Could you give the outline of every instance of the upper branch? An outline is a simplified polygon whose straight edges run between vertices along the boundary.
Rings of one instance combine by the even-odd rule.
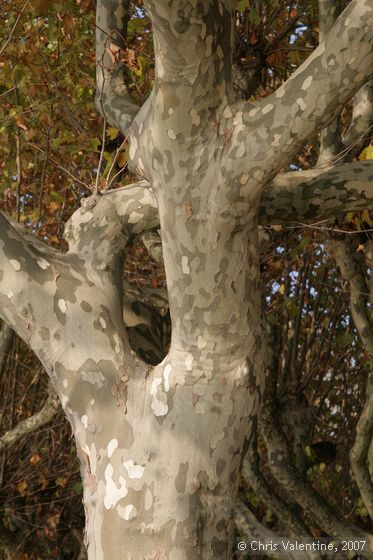
[[[146,6],[153,24],[156,65],[156,88],[168,89],[175,85],[175,97],[197,103],[203,99],[214,107],[214,100],[220,100],[226,93],[231,81],[233,36],[232,14],[235,2],[231,0],[210,0],[206,1],[198,0],[193,1],[185,0],[146,0]]]
[[[353,108],[351,122],[347,131],[343,138],[344,146],[349,146],[358,140],[358,148],[360,145],[360,141],[364,139],[372,129],[373,121],[373,82],[372,80],[361,88],[353,98]]]
[[[275,93],[253,106],[238,104],[237,111],[244,110],[243,121],[247,128],[246,152],[250,154],[250,158],[265,171],[265,176],[273,176],[299,149],[306,140],[333,120],[345,103],[373,74],[373,54],[372,50],[373,32],[373,0],[362,0],[358,2],[351,2],[334,24],[325,39],[314,52]],[[242,169],[247,168],[247,161],[242,161]]]
[[[371,160],[352,164],[345,164],[326,169],[315,169],[304,171],[279,174],[263,193],[260,210],[260,225],[281,224],[295,222],[309,224],[347,213],[347,212],[363,210],[369,207],[373,207],[373,168]]]
[[[339,118],[337,117],[333,122],[322,130],[320,134],[320,146],[318,164],[329,163],[342,151],[343,146],[341,140],[339,128]],[[319,43],[321,43],[325,38],[341,12],[341,0],[319,0]]]
[[[129,10],[129,0],[97,0],[96,35],[96,108],[113,126],[126,133],[139,109],[128,94],[124,81],[123,73],[119,58],[120,50],[125,48],[126,29]]]

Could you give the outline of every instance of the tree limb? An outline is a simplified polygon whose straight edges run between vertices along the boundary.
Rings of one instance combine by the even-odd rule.
[[[20,422],[12,429],[8,431],[2,436],[0,438],[0,451],[7,449],[19,441],[23,437],[35,432],[52,420],[60,409],[60,405],[59,400],[52,386],[49,383],[48,392],[48,396],[47,400],[40,411],[28,418]]]
[[[366,84],[357,92],[352,101],[353,107],[351,122],[349,127],[342,140],[345,146],[347,147],[358,141],[358,146],[360,146],[362,141],[369,133],[372,134],[373,116],[373,81],[371,80]]]
[[[317,164],[329,163],[342,151],[343,147],[339,132],[339,117],[335,117],[337,118],[320,132],[320,150]],[[341,12],[341,0],[319,0],[319,43],[322,43]]]
[[[373,165],[372,160],[353,163],[348,163],[330,168],[321,167],[309,170],[285,173],[277,175],[270,185],[264,190],[261,201],[259,221],[262,226],[268,225],[297,223],[310,224],[345,214],[352,211],[358,211],[373,207]],[[144,218],[135,224],[127,224],[132,236],[136,233],[155,230],[159,228],[159,224],[156,199],[148,181],[142,181],[117,190],[118,193],[122,192],[124,201],[119,204],[129,204],[124,200],[136,199],[139,208],[136,212],[144,212]],[[159,252],[160,246],[159,241],[155,242],[154,233],[145,241],[153,244],[155,261],[161,258]],[[116,191],[108,191],[105,196],[112,195]]]
[[[28,344],[33,330],[36,326],[33,309],[38,299],[47,286],[54,282],[53,272],[46,254],[41,255],[38,250],[25,241],[4,215],[0,213],[0,315]]]
[[[365,210],[373,205],[373,168],[371,160],[350,164],[345,164],[325,169],[326,168],[280,174],[274,179],[272,184],[265,189],[262,198],[260,212],[260,221],[261,225],[300,223],[309,224],[324,220],[353,211]]]
[[[260,523],[247,507],[241,500],[236,507],[235,523],[240,533],[244,535],[248,540],[253,541],[257,539],[262,543],[269,543],[278,542],[279,537],[269,529]],[[298,551],[293,554],[290,552],[282,552],[281,557],[287,560],[308,559],[319,559],[320,557],[318,553],[303,551]],[[277,551],[271,551],[270,549],[265,551],[265,555],[276,560],[279,556]]]
[[[299,171],[280,174],[265,189],[262,196],[260,208],[259,222],[261,226],[280,224],[311,224],[354,211],[361,211],[373,206],[373,165],[372,160],[349,163],[328,168],[322,167],[304,171]],[[141,196],[141,186],[146,187],[146,193],[140,203],[145,213],[143,221],[139,221],[131,231],[131,233],[155,229],[159,227],[155,196],[148,182],[143,181],[139,183],[124,187],[122,191],[128,192],[128,198]],[[160,259],[159,251],[160,246],[158,241],[154,246],[156,260]],[[154,242],[154,234],[152,234],[149,238]]]
[[[13,338],[13,332],[11,328],[5,323],[0,321],[0,377],[3,370],[5,362],[6,362]]]
[[[126,133],[139,109],[128,93],[125,85],[123,67],[119,60],[120,50],[125,49],[126,28],[129,9],[129,1],[123,2],[119,0],[98,0],[97,4],[96,33],[96,108],[110,124],[122,132]]]
[[[368,549],[372,554],[373,550],[373,537],[360,528],[351,525],[340,518],[329,505],[301,476],[292,464],[290,460],[291,452],[289,445],[285,436],[275,419],[275,413],[271,404],[265,403],[261,410],[260,421],[261,430],[266,442],[270,468],[277,481],[283,486],[292,498],[296,502],[313,517],[320,527],[330,535],[342,537],[349,536],[359,539],[367,539]]]
[[[232,15],[235,3],[233,0],[221,0],[218,5],[211,0],[204,2],[187,2],[180,0],[169,2],[162,0],[147,0],[145,3],[153,25],[156,67],[156,90],[161,83],[163,90],[167,89],[171,94],[187,103],[187,108],[192,109],[191,100],[197,111],[214,107],[221,101],[228,92],[232,70],[233,29]]]
[[[113,356],[113,345],[118,350],[116,359],[120,360],[119,347],[123,344],[123,352],[127,356],[126,367],[118,363],[118,371],[134,367],[132,354],[122,314],[122,261],[126,245],[130,238],[158,225],[158,214],[154,199],[141,183],[84,200],[80,209],[76,211],[66,225],[65,234],[70,247],[66,254],[60,254],[21,234],[4,216],[0,214],[0,315],[32,348],[56,383],[59,376],[66,375],[66,370],[61,367],[61,347],[75,348],[76,337],[80,337],[81,349],[75,360],[81,375],[85,375],[83,366],[91,360],[97,359],[98,363]],[[64,394],[62,385],[55,389]],[[71,364],[67,352],[65,362]],[[93,321],[88,321],[90,312]]]
[[[357,255],[353,253],[353,249],[347,240],[334,239],[327,244],[329,255],[333,257],[340,269],[343,278],[349,282],[350,290],[350,308],[353,321],[365,348],[370,357],[371,370],[373,363],[373,332],[367,305],[368,288],[360,264],[357,260]],[[361,496],[371,518],[373,519],[373,483],[370,475],[368,463],[368,455],[373,435],[373,394],[372,371],[370,371],[367,382],[365,403],[356,426],[356,435],[354,444],[350,452],[351,465]]]
[[[243,122],[246,127],[246,153],[250,155],[250,161],[259,166],[266,176],[271,176],[280,170],[299,149],[305,141],[323,128],[334,119],[348,99],[352,96],[372,77],[373,69],[371,48],[373,35],[373,7],[370,0],[350,3],[330,30],[325,40],[275,93],[255,104],[237,103],[236,112],[243,111]],[[236,161],[238,173],[247,170],[247,159],[241,156],[241,160]]]
[[[277,517],[280,524],[284,525],[291,536],[295,537],[306,536],[310,536],[307,528],[303,522],[281,499],[272,488],[263,475],[259,463],[259,457],[256,445],[256,431],[249,443],[249,448],[243,464],[243,469],[242,474],[248,485],[252,487],[257,496],[272,510]]]

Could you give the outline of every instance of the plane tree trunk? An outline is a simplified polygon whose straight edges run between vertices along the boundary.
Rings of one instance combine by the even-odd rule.
[[[117,559],[202,560],[230,558],[234,533],[234,510],[242,461],[260,404],[266,376],[266,335],[262,316],[259,274],[258,225],[262,194],[267,186],[267,204],[261,215],[276,213],[276,199],[271,198],[271,181],[309,136],[317,132],[338,114],[346,100],[372,77],[372,1],[352,2],[331,29],[323,43],[277,92],[256,104],[235,100],[231,86],[234,1],[147,0],[145,4],[153,23],[156,61],[156,76],[153,92],[140,110],[129,97],[116,64],[127,1],[99,0],[97,4],[97,107],[110,122],[129,135],[131,169],[149,182],[121,190],[91,196],[66,224],[67,254],[60,255],[26,239],[0,215],[0,315],[37,353],[51,379],[73,431],[81,463],[86,517],[86,540],[89,560]],[[122,260],[128,241],[135,235],[160,225],[172,326],[171,348],[161,363],[151,368],[132,351],[123,317]],[[295,184],[301,188],[305,180],[314,189],[312,213],[322,212],[318,187],[324,178],[299,176]],[[343,190],[365,188],[359,181],[345,181],[337,173],[327,179],[340,181],[340,197],[352,198]],[[305,207],[298,202],[293,209],[296,219]],[[291,180],[281,186],[293,196]]]

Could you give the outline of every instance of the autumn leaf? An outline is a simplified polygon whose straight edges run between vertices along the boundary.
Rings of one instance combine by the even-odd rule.
[[[41,460],[41,459],[40,455],[36,454],[34,455],[32,455],[29,460],[30,464],[33,466],[37,465]]]
[[[27,489],[28,486],[26,480],[24,480],[17,484],[17,489],[19,493],[21,496],[25,496]]]
[[[373,159],[373,146],[371,145],[369,145],[369,146],[362,150],[362,151],[359,156],[359,160],[364,160]]]

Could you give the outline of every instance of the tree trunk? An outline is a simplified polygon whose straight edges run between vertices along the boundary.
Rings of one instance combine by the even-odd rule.
[[[88,560],[126,559],[203,560],[230,558],[233,535],[233,515],[242,461],[263,390],[266,368],[266,343],[259,280],[258,229],[260,199],[264,189],[310,135],[320,131],[341,109],[346,100],[372,76],[371,45],[373,14],[368,2],[351,3],[332,28],[326,40],[277,92],[255,104],[235,100],[231,86],[234,0],[205,1],[195,0],[147,0],[145,4],[152,20],[155,38],[156,72],[154,90],[140,111],[129,97],[116,69],[119,38],[112,35],[121,31],[127,3],[116,0],[98,0],[98,106],[108,120],[130,135],[130,169],[149,182],[87,198],[65,227],[70,250],[62,256],[22,237],[0,214],[0,314],[36,352],[50,376],[73,430],[82,467]],[[143,231],[154,229],[160,223],[172,327],[171,349],[162,363],[153,368],[139,359],[131,348],[123,317],[122,260],[128,241]],[[316,209],[321,207],[318,193]]]
[[[248,369],[244,361],[220,358],[221,370],[213,372],[208,366],[198,368],[187,353],[172,351],[166,360],[154,369],[146,380],[141,380],[128,391],[127,415],[120,408],[112,409],[105,419],[106,428],[100,423],[95,434],[86,434],[82,442],[77,438],[83,467],[84,501],[87,519],[88,554],[90,559],[113,558],[151,558],[189,559],[230,558],[234,530],[233,511],[238,486],[244,441],[248,428],[248,415],[250,403],[247,398]]]

